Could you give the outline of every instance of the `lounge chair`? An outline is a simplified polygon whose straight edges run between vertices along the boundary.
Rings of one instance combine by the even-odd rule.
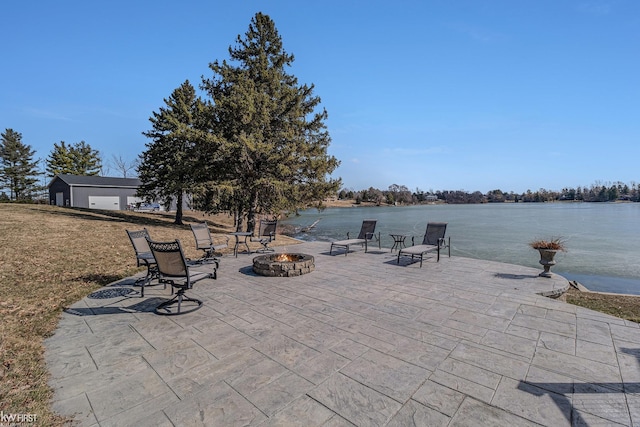
[[[358,237],[352,240],[349,233],[347,233],[347,239],[333,242],[331,243],[330,252],[330,256],[334,247],[345,247],[345,256],[349,253],[349,246],[358,244],[363,245],[366,253],[368,249],[368,243],[374,239],[378,241],[379,250],[381,248],[380,243],[380,233],[375,234],[375,229],[377,220],[368,219],[363,221]]]
[[[273,252],[276,250],[268,246],[270,243],[276,239],[276,234],[277,220],[260,220],[258,235],[250,238],[250,242],[258,242],[264,247],[255,252]]]
[[[421,245],[414,245],[414,237],[412,237],[412,246],[400,249],[398,253],[397,263],[399,264],[401,256],[411,256],[412,260],[415,257],[420,257],[420,267],[422,267],[423,258],[425,254],[435,251],[437,252],[437,261],[439,262],[441,250],[447,248],[448,250],[448,255],[450,258],[450,237],[445,241],[445,235],[447,223],[435,222],[427,223],[427,228]]]
[[[157,263],[159,279],[160,283],[170,284],[172,289],[177,288],[178,290],[173,298],[158,305],[155,309],[155,313],[162,315],[174,315],[185,314],[201,308],[203,301],[189,297],[184,293],[192,288],[194,283],[207,278],[211,278],[216,279],[216,274],[217,268],[215,264],[209,264],[208,267],[213,271],[207,272],[191,270],[185,257],[179,239],[174,241],[166,242],[157,242],[148,240],[148,244]],[[184,302],[187,302],[187,310],[182,307]],[[173,308],[177,305],[177,309]]]
[[[152,279],[157,278],[158,273],[156,261],[148,245],[148,240],[150,237],[147,228],[133,231],[127,230],[126,231],[134,249],[136,257],[136,262],[138,267],[143,266],[147,266],[147,274],[143,278],[136,280],[136,284],[140,283],[141,289],[141,297],[144,297],[144,287],[150,283]]]
[[[215,254],[220,252],[220,250],[227,248],[229,239],[227,236],[225,242],[215,243],[210,233],[207,223],[206,222],[190,224],[190,226],[196,242],[196,249],[201,250],[204,252],[203,256],[194,262],[199,263],[212,262],[216,263],[216,267],[219,267],[220,258]]]

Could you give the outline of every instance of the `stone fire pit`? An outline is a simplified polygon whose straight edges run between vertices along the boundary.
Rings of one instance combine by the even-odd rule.
[[[257,256],[253,260],[253,270],[256,274],[271,277],[288,277],[299,276],[313,271],[315,267],[313,256],[307,254],[295,253],[282,253],[278,254],[273,254]]]

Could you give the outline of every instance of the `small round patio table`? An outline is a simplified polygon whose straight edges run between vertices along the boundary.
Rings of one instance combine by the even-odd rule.
[[[253,234],[250,232],[234,232],[229,234],[235,236],[235,240],[234,253],[235,257],[237,258],[239,246],[243,243],[246,247],[247,253],[250,254],[251,252],[247,242],[247,237],[251,236]],[[241,242],[240,237],[244,237],[244,238]]]
[[[392,252],[396,249],[400,250],[405,247],[406,247],[405,240],[407,236],[402,234],[390,234],[394,241],[393,245],[391,248],[391,252]]]

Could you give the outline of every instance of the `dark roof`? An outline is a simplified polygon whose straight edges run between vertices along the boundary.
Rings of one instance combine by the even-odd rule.
[[[107,187],[138,187],[141,185],[141,181],[137,178],[124,178],[114,177],[92,176],[88,176],[65,174],[60,174],[53,178],[52,182],[57,178],[71,186],[84,186]]]

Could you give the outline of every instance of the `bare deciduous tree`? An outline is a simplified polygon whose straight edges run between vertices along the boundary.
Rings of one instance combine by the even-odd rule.
[[[122,177],[127,178],[135,175],[135,173],[131,174],[130,172],[136,170],[138,165],[138,158],[132,161],[128,161],[123,158],[122,155],[116,155],[114,154],[111,161],[113,168],[117,170],[122,176]]]

